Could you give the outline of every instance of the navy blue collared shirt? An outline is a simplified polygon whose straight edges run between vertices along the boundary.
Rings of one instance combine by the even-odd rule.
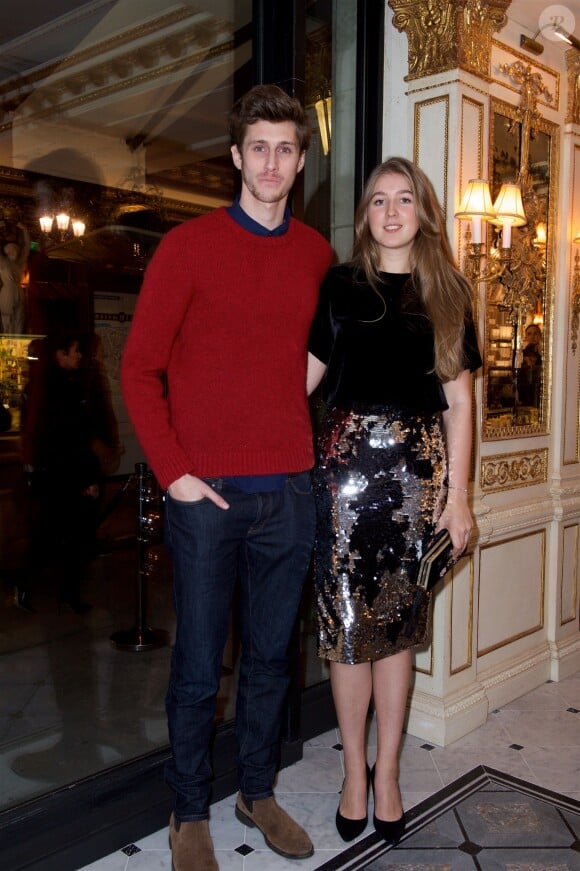
[[[284,488],[287,474],[274,474],[272,475],[256,475],[230,476],[224,479],[245,493],[250,493],[280,491]],[[261,236],[280,236],[287,232],[291,214],[288,205],[285,209],[283,221],[279,226],[271,230],[262,225],[249,216],[241,207],[238,197],[227,210],[232,219],[242,227],[253,234]]]

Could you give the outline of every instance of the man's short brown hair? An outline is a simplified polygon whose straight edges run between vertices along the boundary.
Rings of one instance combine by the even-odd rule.
[[[247,92],[234,104],[229,117],[229,130],[232,144],[241,150],[246,133],[247,127],[261,120],[276,123],[289,121],[295,124],[298,143],[300,152],[306,151],[310,143],[311,129],[308,123],[304,109],[299,101],[291,96],[277,85],[256,85]]]

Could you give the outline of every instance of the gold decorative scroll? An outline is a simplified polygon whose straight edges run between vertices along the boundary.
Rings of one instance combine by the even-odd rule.
[[[574,48],[566,52],[566,58],[568,81],[568,97],[567,112],[565,122],[579,124],[580,122],[580,53]]]
[[[409,72],[405,80],[412,80],[460,67],[484,78],[489,76],[492,35],[503,27],[507,20],[506,11],[512,0],[388,0],[388,5],[393,11],[393,26],[401,32],[406,32],[408,40],[408,60]]]
[[[332,73],[331,67],[332,53],[332,35],[330,26],[326,24],[311,33],[307,34],[305,104],[310,107],[318,100],[322,99],[330,93]]]
[[[487,492],[501,491],[545,482],[547,478],[548,449],[540,449],[532,452],[527,451],[504,454],[483,458],[481,462],[480,479],[480,486],[482,491]]]

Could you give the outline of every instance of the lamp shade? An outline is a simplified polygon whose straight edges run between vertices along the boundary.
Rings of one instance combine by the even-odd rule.
[[[545,222],[541,221],[536,224],[536,235],[534,240],[534,244],[538,246],[545,246],[547,242],[547,227]]]
[[[512,226],[522,226],[526,224],[527,220],[523,206],[520,185],[512,183],[505,183],[502,186],[493,207],[496,215],[497,221],[504,226],[509,223]]]
[[[500,191],[494,205],[494,209],[496,213],[496,223],[502,226],[502,248],[507,249],[511,247],[511,233],[512,227],[523,226],[528,222],[524,211],[521,194],[521,189],[519,185],[514,183],[506,183],[501,186]]]
[[[495,218],[488,181],[483,179],[471,179],[469,182],[462,199],[459,209],[455,214],[455,217],[461,220],[470,220],[474,218],[480,218],[486,220],[490,220]]]
[[[70,217],[67,213],[61,212],[55,217],[58,230],[64,233],[68,228],[70,221]]]
[[[39,221],[41,228],[42,232],[47,234],[51,231],[53,223],[53,216],[47,214],[40,216]]]

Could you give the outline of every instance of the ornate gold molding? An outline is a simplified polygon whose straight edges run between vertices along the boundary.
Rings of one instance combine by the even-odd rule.
[[[481,460],[480,475],[480,487],[483,492],[496,492],[547,482],[548,448],[543,448],[533,452],[525,451],[486,457]]]
[[[233,50],[234,44],[230,26],[221,19],[181,10],[157,18],[44,66],[26,75],[9,79],[0,88],[0,115],[3,131],[18,121],[49,117],[146,82],[185,71]],[[182,25],[178,32],[173,29],[178,23]]]
[[[503,27],[507,20],[506,11],[512,0],[388,0],[388,5],[393,11],[393,25],[398,31],[407,33],[408,43],[408,60],[409,72],[404,80],[408,81],[459,67],[486,79],[489,75],[492,34]]]
[[[313,105],[316,101],[327,96],[331,89],[332,71],[332,35],[330,25],[325,24],[311,33],[307,34],[307,44],[305,78],[306,82],[305,95],[305,102],[307,106]]]
[[[567,111],[565,119],[565,123],[580,123],[580,53],[575,49],[570,49],[565,55],[567,68],[568,82],[568,96]]]

